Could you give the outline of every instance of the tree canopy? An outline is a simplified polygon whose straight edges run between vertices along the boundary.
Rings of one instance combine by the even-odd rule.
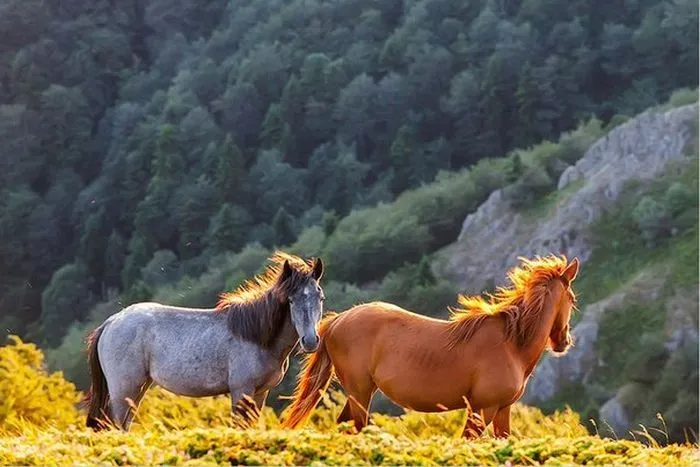
[[[357,283],[385,276],[407,255],[415,259],[454,233],[452,224],[426,229],[419,216],[430,216],[433,209],[457,209],[451,205],[425,207],[423,211],[353,232],[363,221],[367,207],[394,200],[402,193],[433,180],[440,171],[462,169],[557,136],[593,115],[607,122],[614,112],[629,115],[664,101],[675,88],[698,86],[698,3],[690,0],[598,2],[579,0],[472,1],[452,0],[372,1],[366,0],[108,1],[7,0],[0,5],[0,210],[0,314],[14,333],[27,333],[54,344],[67,329],[56,324],[83,319],[89,304],[134,287],[151,287],[153,271],[167,262],[169,278],[202,274],[210,258],[255,242],[269,248],[292,243],[305,228],[318,225],[315,239],[338,232],[324,249],[336,262],[366,256],[363,266],[349,264],[340,275]],[[429,283],[422,266],[415,281]],[[371,241],[389,235],[396,235],[396,242]]]

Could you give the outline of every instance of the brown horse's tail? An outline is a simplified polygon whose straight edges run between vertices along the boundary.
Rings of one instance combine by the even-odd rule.
[[[88,406],[88,412],[86,425],[96,431],[101,430],[105,428],[104,420],[108,409],[108,391],[107,382],[99,361],[98,350],[98,341],[105,327],[101,326],[91,332],[88,338],[88,362],[91,379],[91,384],[88,393],[82,402]]]
[[[307,356],[303,364],[293,396],[293,403],[282,413],[282,427],[292,429],[301,425],[306,421],[328,387],[333,376],[333,365],[326,347],[325,335],[329,327],[339,315],[332,313],[321,321],[319,333],[321,342],[318,349],[313,353]]]

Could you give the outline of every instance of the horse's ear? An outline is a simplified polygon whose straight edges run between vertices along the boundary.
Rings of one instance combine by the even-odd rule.
[[[285,280],[289,277],[290,277],[293,271],[291,265],[290,265],[288,260],[285,260],[284,264],[283,265],[282,271],[279,277],[279,282],[281,282]]]
[[[314,261],[313,267],[312,274],[315,280],[318,281],[320,280],[323,274],[324,266],[322,261],[321,258],[315,258]]]
[[[578,273],[580,264],[579,260],[576,256],[570,263],[567,267],[562,274],[562,278],[569,284],[574,281]]]

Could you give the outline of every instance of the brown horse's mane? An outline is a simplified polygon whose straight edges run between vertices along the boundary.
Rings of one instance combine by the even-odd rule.
[[[233,291],[221,294],[216,307],[217,311],[227,313],[228,325],[230,332],[244,339],[255,343],[265,348],[269,348],[282,329],[288,314],[289,306],[285,299],[299,287],[304,285],[312,276],[313,261],[308,261],[287,253],[277,251],[267,260],[271,263],[264,272],[245,282]],[[285,260],[291,268],[291,274],[283,281],[279,280]]]
[[[522,265],[509,270],[508,277],[512,286],[498,288],[494,294],[487,294],[487,299],[477,296],[458,295],[459,308],[451,308],[449,347],[453,347],[460,342],[470,339],[488,318],[499,317],[503,319],[506,341],[515,343],[521,347],[527,345],[535,334],[549,290],[548,286],[551,280],[560,279],[569,264],[565,256],[549,256],[544,258],[538,257],[532,260],[520,257]],[[575,298],[567,283],[567,290],[575,304]]]

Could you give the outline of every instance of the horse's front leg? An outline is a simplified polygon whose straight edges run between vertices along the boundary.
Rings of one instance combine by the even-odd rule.
[[[495,437],[500,438],[505,438],[509,437],[510,433],[510,405],[498,410],[493,420],[494,432]]]
[[[255,397],[255,389],[251,386],[246,386],[232,389],[230,393],[233,419],[235,425],[241,428],[250,428],[253,422],[257,420],[259,416],[259,411]]]
[[[489,408],[480,410],[476,412],[472,411],[470,407],[468,407],[466,413],[466,420],[462,435],[465,439],[476,439],[480,437],[486,428],[493,419],[498,409],[496,408]]]
[[[264,389],[266,390],[259,390],[253,397],[253,399],[258,409],[259,409],[261,412],[264,407],[266,399],[269,393],[269,389]]]

